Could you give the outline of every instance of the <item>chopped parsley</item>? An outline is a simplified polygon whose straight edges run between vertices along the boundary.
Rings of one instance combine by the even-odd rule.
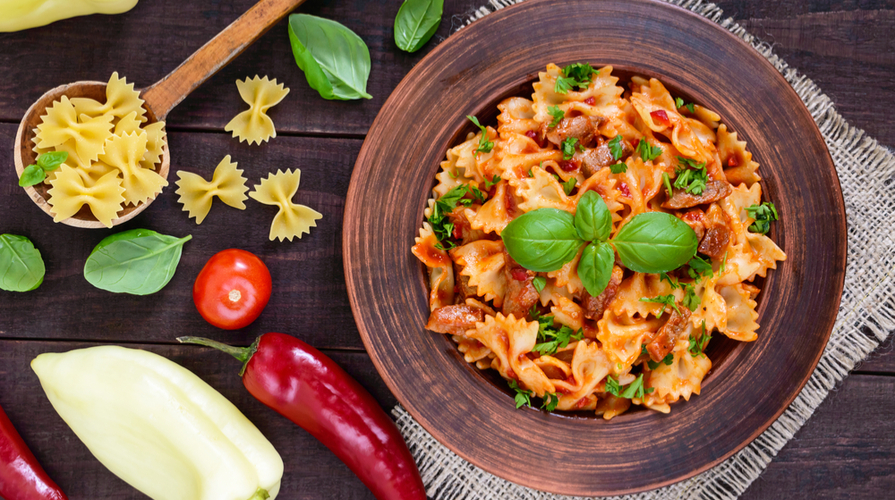
[[[514,397],[516,408],[520,408],[525,405],[531,407],[531,396],[533,395],[533,391],[523,389],[519,386],[515,380],[509,380],[509,387],[515,391],[516,391],[515,397]]]
[[[559,402],[558,394],[554,393],[545,393],[541,407],[543,409],[549,412],[554,411]]]
[[[473,122],[481,131],[481,135],[478,148],[477,147],[476,152],[482,152],[487,153],[491,152],[495,144],[488,139],[488,133],[486,128],[480,124],[476,117],[471,115],[467,115],[467,118]]]
[[[564,111],[557,106],[549,106],[548,109],[549,114],[553,117],[552,121],[549,125],[550,128],[556,127],[559,123],[564,117]]]
[[[635,381],[625,387],[624,391],[622,391],[618,381],[611,376],[607,376],[606,384],[606,392],[607,392],[615,396],[630,399],[635,398],[643,398],[645,394],[648,394],[654,391],[654,388],[644,389],[643,384],[643,374],[640,374]]]
[[[659,314],[660,317],[665,311],[667,307],[672,307],[680,315],[680,311],[677,305],[673,294],[667,294],[669,295],[659,296],[651,298],[644,297],[639,299],[641,302],[645,302],[663,304],[663,306]]]
[[[493,186],[497,184],[501,179],[500,175],[495,174],[492,178],[492,180],[485,179],[485,189],[489,189]]]
[[[578,143],[578,139],[574,137],[568,137],[562,141],[561,146],[561,150],[563,154],[563,160],[570,160],[574,155],[576,151],[576,148],[582,151],[585,149],[582,145]]]
[[[752,232],[762,234],[767,234],[770,229],[770,222],[779,220],[779,216],[773,203],[769,202],[765,202],[758,205],[753,205],[745,209],[750,217],[756,220],[747,228]]]
[[[610,166],[610,170],[612,174],[616,174],[625,173],[627,170],[627,165],[624,163],[620,162]]]
[[[668,281],[672,288],[672,290],[676,289],[681,287],[680,283],[674,278],[670,277],[668,274],[663,272],[664,273],[660,273],[660,282],[663,281]]]
[[[621,143],[622,137],[619,135],[617,135],[606,144],[609,146],[610,152],[614,160],[619,160],[622,156],[624,151],[624,147]]]
[[[707,277],[711,278],[713,275],[712,263],[704,259],[698,255],[695,255],[688,263],[689,268],[688,273],[692,279],[697,280]]]
[[[642,159],[644,161],[650,161],[655,159],[662,154],[663,150],[657,146],[653,146],[643,139],[640,139],[637,146],[636,151]]]
[[[685,294],[682,303],[685,307],[687,307],[690,311],[694,311],[698,308],[702,301],[702,298],[696,295],[694,283],[684,283],[683,286]]]
[[[557,78],[554,88],[554,92],[560,94],[565,94],[576,86],[581,90],[586,89],[589,85],[594,74],[599,73],[589,63],[576,63],[566,66],[562,71],[564,76]]]
[[[670,366],[673,362],[673,354],[669,353],[659,362],[653,362],[652,360],[648,360],[647,364],[650,370],[654,370],[659,367],[659,365],[664,363],[665,365]]]
[[[726,250],[720,267],[719,273],[724,273],[726,269],[726,264],[728,253]]]
[[[562,183],[563,191],[564,191],[566,195],[570,195],[577,183],[577,179],[575,177],[571,177],[566,181]]]
[[[615,396],[619,396],[621,387],[618,382],[611,376],[607,376],[605,387],[606,391]]]
[[[669,198],[673,196],[673,192],[669,177],[667,172],[663,172],[662,175],[663,182],[668,194]]]
[[[685,105],[685,104],[682,98],[678,97],[679,98],[675,98],[675,104],[678,109],[685,107],[690,113],[695,114],[695,107],[694,103],[689,103]]]
[[[538,293],[541,293],[546,285],[546,278],[542,276],[535,276],[532,280],[532,284]]]
[[[676,170],[677,177],[674,183],[674,187],[685,190],[689,194],[701,195],[707,187],[708,177],[705,163],[697,163],[693,160],[678,156],[679,166]]]
[[[468,206],[472,204],[473,200],[464,197],[469,194],[473,195],[480,203],[484,202],[486,197],[484,193],[476,187],[468,184],[462,184],[451,189],[443,196],[435,202],[432,212],[428,220],[433,229],[434,234],[439,242],[435,247],[442,250],[454,248],[457,244],[452,240],[454,228],[453,224],[448,216],[458,205]]]
[[[692,357],[704,356],[704,350],[712,336],[706,333],[706,324],[704,320],[702,323],[702,335],[696,338],[692,333],[689,338],[689,345],[688,349]]]
[[[540,342],[536,344],[532,350],[542,355],[555,354],[559,349],[567,347],[571,340],[581,341],[584,337],[583,330],[579,329],[577,333],[567,326],[562,324],[558,330],[555,326],[554,321],[554,315],[544,316],[537,315],[534,319],[538,320],[539,326],[537,337]]]

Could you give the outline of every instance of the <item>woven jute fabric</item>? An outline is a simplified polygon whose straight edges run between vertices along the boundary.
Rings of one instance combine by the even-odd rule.
[[[895,329],[895,156],[875,140],[846,122],[835,109],[831,100],[810,80],[773,53],[770,46],[750,34],[714,4],[697,0],[665,0],[710,19],[742,39],[770,61],[792,86],[813,116],[835,163],[844,196],[848,230],[847,270],[841,304],[831,337],[815,371],[802,391],[781,417],[748,446],[717,466],[695,477],[667,487],[643,493],[612,498],[629,500],[680,499],[734,499],[744,492],[809,418],[830,392]],[[496,477],[463,460],[438,442],[399,405],[392,412],[418,464],[429,495],[437,500],[556,500],[568,498],[523,487]],[[465,25],[493,12],[524,0],[491,0],[490,4],[474,11],[461,24]]]

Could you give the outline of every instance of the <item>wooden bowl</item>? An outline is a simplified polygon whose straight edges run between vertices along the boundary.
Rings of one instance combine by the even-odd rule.
[[[344,266],[352,309],[366,347],[381,376],[411,415],[441,443],[480,468],[513,482],[549,492],[581,496],[625,494],[657,488],[691,477],[725,460],[761,434],[793,401],[811,374],[829,338],[842,292],[846,259],[846,229],[844,204],[834,165],[811,115],[785,79],[757,52],[723,28],[688,11],[654,0],[565,1],[530,0],[494,13],[453,35],[424,58],[395,89],[373,124],[357,160],[347,198],[343,232]],[[764,199],[774,201],[781,216],[770,235],[789,257],[759,285],[759,340],[749,344],[715,338],[708,353],[714,365],[699,395],[672,405],[669,416],[645,410],[631,411],[607,422],[599,418],[515,408],[507,387],[465,362],[449,337],[423,329],[429,314],[424,270],[411,251],[440,161],[472,128],[465,116],[474,115],[493,125],[497,103],[508,96],[524,94],[549,61],[561,66],[581,60],[599,67],[610,63],[619,72],[660,78],[674,94],[716,110],[760,162]]]
[[[94,81],[82,81],[56,87],[43,95],[27,110],[17,132],[15,142],[16,154],[14,154],[16,172],[20,177],[26,167],[36,162],[37,155],[34,151],[34,131],[41,122],[41,117],[46,114],[46,108],[52,107],[54,102],[67,95],[69,98],[86,97],[94,99],[102,103],[106,102],[106,83]],[[75,215],[60,222],[67,225],[84,228],[106,228],[106,226],[97,220],[86,204]],[[53,216],[52,207],[48,202],[50,186],[40,183],[34,186],[24,187],[25,191],[38,206],[48,215]],[[130,220],[147,208],[155,198],[133,205],[126,205],[111,222],[114,226]],[[158,174],[167,179],[170,167],[170,158],[166,138],[163,148],[160,165],[156,167]],[[151,108],[143,104],[148,120],[144,126],[158,121]]]

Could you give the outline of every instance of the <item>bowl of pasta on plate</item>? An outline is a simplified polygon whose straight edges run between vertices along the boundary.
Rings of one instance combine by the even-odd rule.
[[[472,24],[435,49],[402,81],[380,112],[359,155],[348,196],[343,238],[349,295],[361,335],[378,370],[404,407],[440,442],[475,465],[510,481],[550,492],[575,495],[608,495],[642,491],[688,478],[724,460],[760,434],[784,411],[810,376],[829,337],[842,290],[845,256],[844,207],[835,168],[810,114],[789,85],[761,55],[717,25],[676,7],[653,1],[550,2],[530,0]]]

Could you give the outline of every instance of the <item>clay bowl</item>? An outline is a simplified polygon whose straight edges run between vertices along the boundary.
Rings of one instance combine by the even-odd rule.
[[[783,77],[756,51],[718,25],[679,7],[652,0],[565,1],[529,0],[485,17],[448,38],[415,66],[387,100],[371,128],[357,160],[347,198],[343,231],[343,255],[348,293],[361,336],[378,371],[403,406],[436,439],[469,462],[504,479],[544,491],[579,496],[615,495],[649,490],[689,478],[725,460],[759,436],[788,407],[810,377],[831,333],[842,291],[846,256],[845,208],[834,165],[810,113]],[[647,410],[631,411],[608,422],[592,415],[548,413],[530,408],[516,409],[505,382],[466,363],[449,337],[427,331],[428,291],[424,268],[411,253],[437,171],[447,149],[461,141],[473,128],[465,116],[473,115],[494,126],[498,103],[508,96],[531,94],[531,84],[550,61],[561,66],[576,62],[614,66],[614,74],[658,77],[673,94],[715,110],[761,163],[763,199],[775,202],[781,217],[769,234],[789,258],[756,284],[760,289],[758,340],[749,344],[714,338],[707,353],[714,367],[702,384],[702,393],[672,405],[668,416]]]
[[[82,81],[56,87],[43,95],[28,109],[17,131],[15,142],[16,150],[14,161],[17,174],[21,176],[25,167],[36,162],[37,155],[34,151],[34,131],[41,122],[41,117],[46,113],[45,109],[53,106],[54,101],[60,100],[62,96],[75,97],[86,97],[94,99],[101,103],[106,101],[106,82]],[[75,215],[60,222],[67,225],[84,228],[106,228],[94,216],[86,204]],[[44,212],[53,217],[52,208],[48,202],[50,185],[40,183],[34,186],[24,187],[25,191]],[[133,205],[125,205],[112,222],[113,226],[128,221],[146,209],[155,198]],[[167,179],[170,167],[170,157],[166,137],[160,164],[156,167],[158,174]],[[152,109],[144,103],[147,120],[144,126],[158,121]]]
[[[173,71],[158,82],[140,91],[149,124],[164,120],[170,111],[190,93],[241,53],[258,38],[305,0],[261,0],[193,54]],[[80,81],[54,88],[46,93],[26,111],[16,134],[14,154],[14,163],[19,178],[27,166],[35,162],[36,156],[33,150],[34,130],[40,122],[45,110],[64,95],[70,97],[90,97],[102,103],[106,101],[106,83],[91,81]],[[72,226],[86,228],[104,228],[85,204],[74,216],[60,222]],[[44,184],[24,188],[29,196],[43,211],[52,216],[51,207],[47,200],[49,187]],[[112,221],[112,226],[128,221],[147,208],[154,198],[144,203],[125,206]],[[170,156],[166,137],[158,173],[167,180],[170,167]]]

